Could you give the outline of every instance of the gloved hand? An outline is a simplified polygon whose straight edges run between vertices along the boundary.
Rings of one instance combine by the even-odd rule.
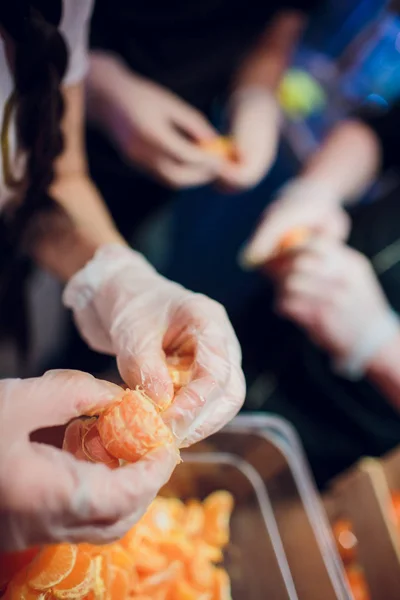
[[[231,99],[231,128],[229,134],[234,142],[237,155],[237,161],[227,161],[221,165],[219,181],[230,189],[239,191],[253,187],[259,183],[267,173],[275,160],[279,134],[280,119],[278,106],[273,94],[262,88],[253,87],[236,92]]]
[[[394,334],[400,330],[398,319],[393,317],[393,313],[368,260],[365,256],[338,241],[322,237],[314,239],[304,248],[288,258],[284,274],[278,286],[277,308],[281,314],[291,319],[304,328],[315,342],[331,354],[337,364],[354,363],[360,370],[366,367],[374,352]]]
[[[74,310],[74,316],[81,333],[90,346],[96,350],[116,355],[121,375],[130,388],[140,385],[155,402],[164,407],[172,400],[173,386],[165,362],[165,354],[194,354],[193,381],[178,392],[173,403],[163,416],[183,448],[215,432],[235,416],[243,402],[245,391],[244,377],[241,368],[241,352],[239,344],[223,307],[205,296],[193,293],[159,275],[140,254],[122,245],[106,245],[99,250],[91,262],[70,280],[64,293],[64,304]]]
[[[91,60],[90,76],[88,80],[89,102],[89,116],[98,112],[97,119],[107,130],[127,159],[173,188],[180,188],[200,185],[208,183],[215,179],[221,160],[201,148],[199,142],[213,138],[218,134],[203,114],[167,89],[130,71],[117,59],[102,53],[93,53]]]
[[[66,541],[105,543],[121,537],[143,514],[160,489],[168,480],[177,462],[176,450],[168,447],[147,455],[136,464],[111,471],[104,465],[78,461],[71,455],[52,446],[30,442],[30,434],[40,429],[65,424],[70,420],[84,414],[95,406],[105,406],[122,391],[118,386],[96,379],[85,373],[70,371],[51,371],[39,378],[22,380],[14,379],[0,381],[0,551],[16,551],[33,545]]]
[[[327,188],[322,181],[301,178],[288,183],[280,190],[275,200],[266,210],[251,240],[242,253],[241,260],[244,266],[251,267],[259,266],[271,259],[281,239],[287,232],[300,227],[307,227],[314,233],[326,235],[343,241],[349,233],[350,224],[348,216],[341,206],[341,198],[338,198],[334,190]]]

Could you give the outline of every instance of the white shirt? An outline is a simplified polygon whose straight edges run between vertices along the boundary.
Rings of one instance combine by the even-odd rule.
[[[63,0],[63,14],[60,29],[63,34],[68,47],[69,55],[69,64],[67,73],[63,81],[63,85],[74,85],[84,78],[87,68],[87,51],[88,31],[93,4],[93,0]],[[5,106],[14,89],[12,76],[6,58],[4,42],[0,36],[0,130],[3,122]],[[18,178],[22,175],[25,165],[25,158],[22,154],[17,152],[15,122],[13,117],[8,133],[12,174]],[[5,187],[2,161],[0,159],[0,211],[13,192]]]

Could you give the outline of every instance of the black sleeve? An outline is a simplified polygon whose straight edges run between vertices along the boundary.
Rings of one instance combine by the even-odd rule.
[[[360,119],[367,125],[372,128],[381,142],[383,161],[383,168],[386,169],[393,167],[400,167],[400,101],[396,101],[389,110],[381,110],[369,108],[360,110],[355,114],[356,118]]]
[[[324,3],[319,0],[284,0],[280,2],[279,9],[282,10],[297,10],[303,12],[308,15],[312,14],[319,9],[323,7]]]

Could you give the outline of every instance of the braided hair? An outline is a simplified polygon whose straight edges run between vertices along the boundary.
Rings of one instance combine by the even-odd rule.
[[[27,279],[30,269],[28,251],[35,238],[46,225],[48,216],[60,210],[48,191],[54,176],[54,161],[63,150],[63,137],[61,129],[61,121],[64,109],[61,91],[61,83],[67,68],[68,54],[66,44],[58,28],[62,14],[62,0],[14,0],[10,2],[0,0],[0,25],[11,41],[12,49],[11,67],[14,81],[14,95],[16,102],[16,124],[18,149],[25,152],[27,161],[25,179],[15,187],[15,198],[9,202],[0,219],[0,333],[16,339],[20,355],[25,358],[29,345],[29,334],[27,304]]]

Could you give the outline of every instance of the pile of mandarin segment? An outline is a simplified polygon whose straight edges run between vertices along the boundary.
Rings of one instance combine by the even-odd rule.
[[[229,541],[229,521],[233,506],[233,499],[229,493],[222,491],[211,494],[203,502],[192,500],[185,505],[177,499],[157,498],[137,525],[118,543],[103,546],[64,544],[30,549],[24,552],[0,556],[0,589],[6,590],[2,600],[172,600],[227,600],[231,598],[229,577],[220,564],[223,558],[222,550]],[[157,406],[140,390],[121,390],[121,394],[106,408],[87,417],[74,420],[66,429],[63,448],[80,460],[100,462],[112,469],[137,461],[149,451],[173,442],[172,433],[162,420],[162,413],[169,405]],[[180,357],[168,357],[167,362],[175,393],[190,381],[192,371],[191,360]]]
[[[25,565],[21,568],[21,554],[19,568],[8,585],[3,600],[227,600],[231,600],[230,583],[227,572],[219,565],[224,557],[222,551],[229,540],[229,521],[233,506],[233,499],[227,491],[217,491],[208,496],[203,502],[191,500],[184,504],[179,499],[158,497],[138,524],[119,542],[104,546],[63,544],[27,551]]]

